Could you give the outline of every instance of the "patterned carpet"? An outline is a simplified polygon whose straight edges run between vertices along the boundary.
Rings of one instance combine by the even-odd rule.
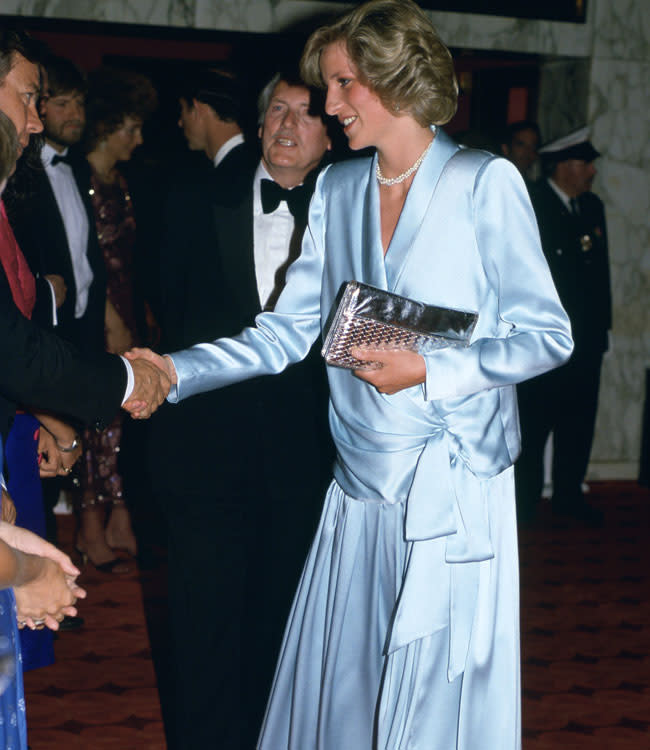
[[[553,523],[547,514],[541,527],[520,534],[522,608],[523,718],[524,750],[596,750],[642,750],[650,747],[650,550],[650,492],[633,483],[593,483],[589,501],[606,513],[603,529],[586,529],[575,523]]]
[[[650,747],[650,491],[630,482],[593,484],[589,500],[606,513],[603,529],[587,529],[574,522],[553,522],[545,505],[539,525],[521,533],[523,702],[524,750],[642,750]],[[98,573],[91,568],[83,576],[90,595],[80,610],[87,623],[82,630],[61,634],[56,643],[57,665],[26,674],[26,695],[31,750],[165,750],[165,742],[149,635],[160,653],[164,653],[164,569],[159,567],[122,577]],[[60,524],[63,547],[69,548],[72,532],[71,518],[63,518]],[[164,681],[164,662],[159,675]]]

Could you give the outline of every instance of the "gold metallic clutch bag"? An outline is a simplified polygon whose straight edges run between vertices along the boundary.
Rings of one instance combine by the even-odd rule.
[[[321,353],[327,364],[350,369],[375,369],[379,363],[358,360],[349,354],[349,348],[356,346],[367,348],[392,350],[398,349],[422,352],[449,346],[464,347],[468,345],[478,317],[477,313],[428,305],[355,281],[350,281],[342,287],[328,320],[327,331]]]

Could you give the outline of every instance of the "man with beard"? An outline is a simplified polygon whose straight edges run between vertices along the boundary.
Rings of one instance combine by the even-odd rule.
[[[52,283],[56,308],[53,312],[52,297],[41,292],[37,297],[36,320],[43,324],[55,323],[57,334],[74,343],[84,351],[100,351],[104,349],[104,315],[106,292],[104,263],[99,249],[90,196],[90,174],[86,159],[75,149],[82,137],[85,124],[85,99],[86,85],[83,75],[68,59],[50,56],[45,63],[45,92],[41,99],[40,112],[44,128],[45,143],[41,152],[42,170],[34,169],[27,164],[21,164],[14,179],[14,188],[26,196],[25,200],[13,202],[8,209],[10,221],[19,245],[37,279]]]
[[[66,58],[51,56],[44,61],[44,92],[39,103],[45,141],[40,156],[43,169],[35,169],[28,163],[21,163],[14,178],[13,190],[24,196],[24,200],[8,202],[8,215],[17,240],[37,281],[37,299],[33,315],[34,320],[47,327],[53,325],[58,335],[76,345],[83,352],[92,353],[104,350],[104,322],[106,295],[106,273],[98,242],[90,195],[90,173],[87,161],[77,147],[84,133],[86,84],[83,74]],[[52,511],[57,502],[63,480],[44,482],[43,493],[49,539],[56,542],[56,525]],[[63,626],[68,629],[77,625],[79,621],[66,619]]]

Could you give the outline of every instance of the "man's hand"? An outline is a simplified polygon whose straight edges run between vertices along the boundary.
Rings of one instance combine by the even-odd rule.
[[[57,309],[61,307],[66,299],[67,291],[67,287],[62,276],[57,274],[48,274],[43,277],[52,285],[55,301],[55,305]]]
[[[165,368],[153,363],[149,357],[133,356],[133,352],[141,352],[146,350],[135,349],[125,355],[130,361],[135,379],[134,389],[128,400],[123,406],[134,418],[148,418],[160,406],[167,396],[171,387],[171,380]],[[163,359],[152,353],[153,358]]]
[[[177,384],[177,374],[172,359],[166,355],[159,355],[148,348],[134,348],[123,355],[132,362],[137,359],[143,359],[153,364],[167,374],[172,384]]]
[[[376,388],[378,392],[391,395],[399,391],[425,382],[426,376],[426,367],[424,359],[420,354],[407,350],[376,350],[353,347],[350,352],[355,358],[365,361],[380,362],[380,367],[370,370],[357,369],[353,371],[355,376],[367,382]]]

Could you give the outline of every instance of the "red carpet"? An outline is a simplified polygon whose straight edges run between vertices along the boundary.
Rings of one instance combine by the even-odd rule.
[[[522,532],[520,541],[522,605],[523,713],[524,750],[643,750],[650,747],[650,492],[631,482],[593,484],[590,500],[606,514],[603,529],[586,529],[573,522],[553,522],[545,505],[539,526]],[[80,631],[62,634],[56,642],[57,665],[26,674],[26,698],[31,750],[163,750],[165,743],[145,618],[145,605],[150,623],[164,620],[162,571],[135,573],[125,577],[102,575],[91,568],[83,577],[89,596],[79,609],[87,623]],[[61,525],[63,546],[69,550],[72,520],[65,518]]]

